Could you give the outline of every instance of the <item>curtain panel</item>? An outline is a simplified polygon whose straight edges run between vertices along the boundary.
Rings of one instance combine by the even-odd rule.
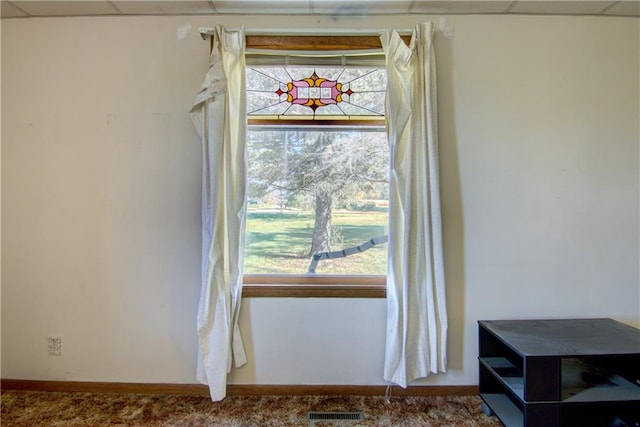
[[[238,317],[241,303],[243,259],[246,213],[246,117],[244,52],[245,48],[244,30],[229,31],[218,25],[214,31],[210,65],[201,89],[196,96],[191,113],[192,120],[201,138],[203,154],[202,173],[202,276],[201,291],[197,317],[197,331],[199,347],[197,381],[209,385],[211,400],[218,401],[225,397],[227,376],[233,365],[239,367],[246,363],[246,357],[238,323]]]
[[[387,286],[387,326],[384,375],[386,381],[405,387],[415,379],[426,377],[433,373],[446,372],[447,323],[439,183],[435,57],[433,46],[433,24],[429,22],[416,26],[408,47],[395,30],[389,30],[381,36],[386,59],[387,79],[386,119],[391,156],[388,269]]]

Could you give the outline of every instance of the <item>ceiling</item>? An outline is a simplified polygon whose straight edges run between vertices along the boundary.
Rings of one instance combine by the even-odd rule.
[[[433,1],[421,0],[352,0],[347,2],[339,0],[199,0],[144,0],[140,1],[120,0],[103,1],[99,0],[69,1],[1,0],[1,18],[55,17],[53,16],[109,16],[132,15],[185,15],[234,14],[337,15],[341,16],[356,15],[407,14],[514,14],[591,15],[616,16],[640,16],[640,0],[622,1],[571,0],[501,1],[466,0]]]

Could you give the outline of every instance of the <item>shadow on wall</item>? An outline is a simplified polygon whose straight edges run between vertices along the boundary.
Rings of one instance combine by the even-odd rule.
[[[463,212],[458,152],[458,142],[456,136],[454,96],[452,84],[453,80],[452,39],[437,31],[434,40],[437,76],[439,151],[443,228],[445,270],[447,291],[448,329],[448,370],[463,370],[465,310],[465,277]]]
[[[238,383],[238,378],[241,378],[240,383],[251,384],[257,384],[256,363],[256,357],[254,349],[254,341],[251,317],[251,298],[242,298],[239,323],[246,355],[247,359],[247,363],[238,369],[234,366],[227,379],[229,385]]]

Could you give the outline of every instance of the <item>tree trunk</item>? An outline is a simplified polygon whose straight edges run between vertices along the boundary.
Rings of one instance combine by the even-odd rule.
[[[316,193],[315,200],[315,223],[310,256],[316,253],[330,251],[331,221],[331,217],[332,197],[331,193],[325,190],[320,190]]]

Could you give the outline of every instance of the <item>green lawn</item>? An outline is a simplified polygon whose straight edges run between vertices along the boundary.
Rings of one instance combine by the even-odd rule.
[[[310,264],[309,253],[313,231],[314,219],[312,212],[279,211],[263,211],[249,210],[247,220],[247,239],[245,251],[245,274],[305,274]],[[385,234],[385,228],[387,221],[387,212],[364,212],[340,211],[332,214],[333,235],[332,250],[339,250],[359,245],[374,237]],[[319,274],[386,274],[386,258],[387,244],[382,244],[360,254],[333,260],[321,261],[315,271]]]

